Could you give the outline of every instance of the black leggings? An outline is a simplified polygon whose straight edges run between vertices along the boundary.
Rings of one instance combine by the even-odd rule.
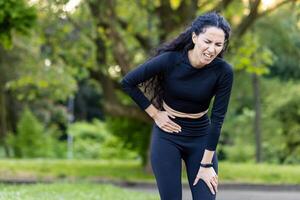
[[[162,130],[154,123],[152,131],[151,146],[151,164],[156,180],[161,200],[182,200],[182,185],[181,181],[182,163],[182,159],[184,160],[187,172],[189,185],[191,189],[193,200],[215,200],[217,196],[212,194],[205,182],[201,178],[194,187],[193,184],[199,169],[201,160],[205,149],[205,144],[207,135],[199,136],[187,136],[179,135],[182,133],[169,133]],[[215,151],[213,158],[213,167],[218,175],[218,162],[216,153]]]

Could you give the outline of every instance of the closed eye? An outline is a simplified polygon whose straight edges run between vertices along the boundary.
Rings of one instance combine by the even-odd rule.
[[[209,44],[213,41],[208,40],[204,40],[205,43]],[[222,45],[222,43],[216,43],[216,46],[221,47]]]

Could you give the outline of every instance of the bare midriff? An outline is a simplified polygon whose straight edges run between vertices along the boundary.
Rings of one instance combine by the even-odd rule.
[[[198,113],[186,113],[178,111],[175,110],[171,108],[163,101],[163,108],[169,113],[175,116],[179,117],[188,118],[192,118],[194,119],[199,118],[206,114],[208,111],[208,109],[202,112]]]

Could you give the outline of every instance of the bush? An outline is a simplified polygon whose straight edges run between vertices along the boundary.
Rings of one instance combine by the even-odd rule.
[[[51,137],[51,131],[55,131],[53,130],[46,132],[43,126],[28,108],[25,108],[21,115],[20,120],[17,125],[17,133],[15,134],[11,133],[8,135],[7,142],[12,148],[14,153],[14,156],[20,158],[26,158],[47,157],[55,157],[55,154],[53,150],[56,141]]]
[[[95,158],[100,159],[98,158],[105,159],[115,158],[124,159],[129,159],[136,158],[137,154],[134,151],[124,148],[124,142],[112,134],[108,131],[105,123],[95,119],[92,123],[82,122],[77,122],[70,125],[68,129],[68,133],[73,136],[74,141],[73,144],[73,153],[75,158]]]
[[[227,155],[227,159],[225,160],[236,163],[237,162],[249,162],[254,161],[255,155],[255,148],[253,145],[249,144],[241,144],[239,141],[239,143],[233,146],[224,146],[223,149],[224,150],[226,155]]]
[[[300,161],[300,134],[299,136],[300,128],[300,95],[296,94],[274,112],[274,117],[275,117],[280,120],[282,128],[281,135],[282,133],[282,139],[283,147],[280,155],[279,156],[281,163],[299,163]]]
[[[149,147],[151,132],[151,125],[144,122],[142,122],[128,118],[120,117],[107,117],[106,121],[108,127],[110,131],[124,142],[125,148],[131,149],[137,152],[140,157],[142,161],[142,165],[145,166],[147,163],[148,154],[147,153]]]

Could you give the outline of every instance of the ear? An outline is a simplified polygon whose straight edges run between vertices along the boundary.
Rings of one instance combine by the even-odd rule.
[[[197,37],[197,36],[194,31],[193,33],[192,31],[192,40],[195,45]]]

